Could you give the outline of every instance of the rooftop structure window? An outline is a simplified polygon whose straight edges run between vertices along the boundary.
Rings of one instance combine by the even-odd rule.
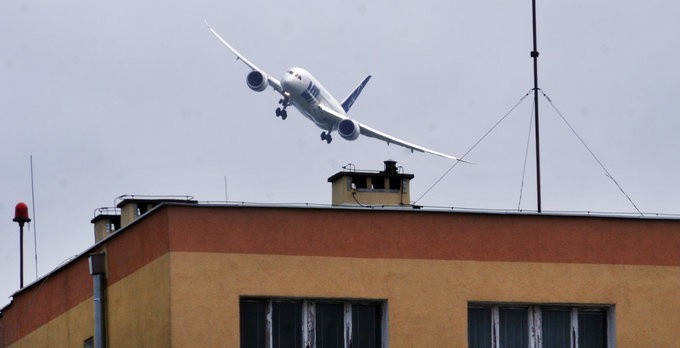
[[[368,188],[368,184],[367,177],[363,176],[356,176],[351,178],[352,185],[351,188],[359,190]]]
[[[112,221],[111,222],[107,222],[105,225],[105,229],[106,233],[110,234],[116,231],[116,223]]]
[[[392,190],[400,190],[402,182],[402,179],[398,177],[391,177],[387,180],[389,180],[389,189]]]
[[[385,188],[385,179],[382,177],[373,177],[372,180],[372,188],[376,190],[384,190]]]

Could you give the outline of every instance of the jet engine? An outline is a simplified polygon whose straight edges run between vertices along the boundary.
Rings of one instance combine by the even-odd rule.
[[[344,119],[339,123],[338,128],[338,132],[344,139],[349,140],[355,140],[359,137],[360,133],[360,127],[358,123],[350,119]]]
[[[266,76],[261,72],[256,70],[252,70],[247,76],[246,81],[249,88],[255,91],[260,92],[264,91],[268,85]]]

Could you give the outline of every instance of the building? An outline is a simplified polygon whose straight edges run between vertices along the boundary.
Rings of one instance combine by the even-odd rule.
[[[95,230],[104,227],[101,239],[75,259],[14,294],[12,302],[1,310],[0,323],[0,347],[90,347],[98,337],[110,347],[388,347],[495,347],[508,345],[538,347],[677,347],[680,324],[680,220],[537,214],[504,214],[481,212],[435,211],[398,204],[381,208],[341,204],[328,207],[204,204],[187,199],[166,200],[129,197],[119,204],[120,214],[94,218]],[[372,188],[383,195],[388,188]],[[96,287],[105,290],[94,297]]]

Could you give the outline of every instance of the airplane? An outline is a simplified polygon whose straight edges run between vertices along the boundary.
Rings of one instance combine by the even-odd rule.
[[[458,161],[467,162],[453,156],[439,152],[402,140],[375,129],[348,117],[347,113],[370,79],[370,75],[363,80],[342,103],[338,102],[309,72],[302,68],[296,67],[288,69],[280,81],[268,74],[251,62],[221,37],[206,21],[205,23],[208,28],[236,57],[248,66],[251,70],[246,77],[247,86],[254,91],[261,92],[269,86],[282,95],[278,103],[282,106],[275,110],[276,116],[285,120],[287,116],[287,107],[292,105],[303,115],[323,130],[320,136],[322,140],[330,144],[333,138],[331,134],[334,130],[343,138],[350,141],[356,140],[361,135],[382,140],[388,144],[394,144],[416,151],[428,153]]]

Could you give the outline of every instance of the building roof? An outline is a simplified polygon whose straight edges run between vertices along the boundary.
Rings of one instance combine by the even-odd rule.
[[[340,178],[345,176],[356,177],[398,177],[410,179],[414,178],[414,174],[394,173],[377,172],[355,171],[340,171],[328,178],[327,182],[333,182]]]
[[[538,214],[420,209],[390,208],[335,207],[311,205],[297,206],[237,204],[203,204],[180,202],[162,202],[133,222],[14,294],[12,302],[0,311],[0,316],[15,306],[39,306],[42,301],[51,305],[30,321],[26,329],[44,323],[71,306],[91,296],[91,289],[87,286],[63,293],[63,284],[91,283],[87,265],[87,255],[104,250],[110,255],[108,281],[111,285],[144,265],[169,252],[197,252],[364,258],[411,259],[513,262],[532,262],[680,266],[680,220],[656,218],[626,218],[618,216],[574,216],[555,214]],[[56,300],[54,293],[62,294]]]

